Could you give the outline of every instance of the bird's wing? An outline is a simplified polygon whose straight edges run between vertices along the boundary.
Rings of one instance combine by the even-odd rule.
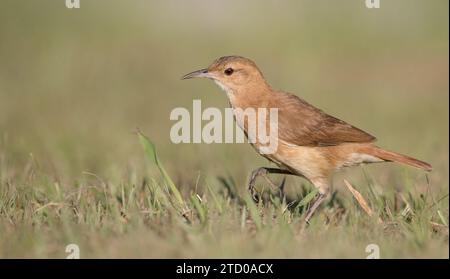
[[[357,143],[372,142],[376,140],[375,137],[341,120],[331,116],[316,108],[293,94],[282,92],[276,92],[278,98],[273,98],[270,107],[278,107],[278,138],[290,144],[301,146],[326,146],[337,145],[343,143]]]

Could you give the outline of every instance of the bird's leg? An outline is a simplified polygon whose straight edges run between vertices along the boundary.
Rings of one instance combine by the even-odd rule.
[[[280,199],[283,200],[284,198],[284,186],[285,188],[286,177],[284,176],[282,181],[278,189],[279,189]]]
[[[325,199],[326,198],[326,194],[319,193],[318,197],[315,200],[312,205],[308,210],[306,214],[305,221],[308,225],[311,218],[320,205]]]
[[[270,168],[262,167],[257,169],[256,169],[252,172],[250,180],[248,184],[248,189],[253,199],[254,199],[257,203],[258,199],[255,188],[255,183],[258,176],[263,176],[268,183],[275,189],[279,189],[267,175],[267,174],[271,173],[284,174],[294,174],[288,170],[279,169],[275,168]]]

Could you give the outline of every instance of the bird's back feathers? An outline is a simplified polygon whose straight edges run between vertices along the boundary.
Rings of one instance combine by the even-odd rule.
[[[321,110],[311,105],[293,94],[280,91],[273,92],[274,96],[270,100],[270,107],[278,107],[278,122],[279,138],[288,143],[300,146],[327,146],[338,145],[344,143],[363,143],[372,142],[376,140],[374,136],[343,121],[327,114]]]

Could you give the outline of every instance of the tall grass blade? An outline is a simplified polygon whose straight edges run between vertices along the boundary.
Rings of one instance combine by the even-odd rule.
[[[168,174],[164,168],[157,155],[155,146],[154,145],[146,136],[139,131],[138,130],[137,134],[146,154],[147,158],[155,164],[156,164],[166,184],[167,185],[174,196],[176,200],[180,205],[184,205],[184,202],[182,198],[181,194]]]

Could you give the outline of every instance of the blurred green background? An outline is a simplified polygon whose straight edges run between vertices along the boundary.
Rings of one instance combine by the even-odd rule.
[[[430,177],[438,189],[448,193],[449,111],[448,1],[444,0],[381,0],[381,9],[367,9],[363,0],[328,1],[324,0],[284,1],[213,1],[81,0],[81,9],[67,9],[63,0],[2,0],[0,4],[0,169],[2,182],[9,181],[21,175],[31,163],[41,172],[69,187],[87,171],[116,182],[135,173],[144,173],[146,166],[141,147],[133,133],[137,126],[156,143],[160,157],[182,191],[190,188],[200,178],[231,175],[242,189],[252,169],[267,164],[247,144],[172,144],[169,137],[171,125],[169,114],[174,107],[186,107],[191,110],[193,99],[201,99],[204,107],[211,106],[223,108],[229,106],[225,94],[212,82],[205,80],[180,81],[183,74],[206,66],[220,56],[236,54],[250,58],[257,63],[273,87],[294,93],[327,112],[377,136],[379,145],[429,162],[436,168]],[[376,173],[382,174],[404,168],[387,164],[369,167]],[[348,171],[357,178],[362,176],[360,169]],[[420,171],[407,170],[416,177],[422,177]]]
[[[197,171],[242,170],[241,176],[260,162],[250,146],[244,145],[171,144],[169,134],[172,123],[169,119],[170,110],[181,106],[191,109],[193,99],[201,99],[204,106],[228,107],[226,96],[211,81],[181,81],[180,77],[187,72],[206,66],[219,56],[234,54],[250,57],[257,63],[273,87],[293,92],[320,108],[377,136],[381,146],[416,156],[432,163],[444,176],[448,165],[448,0],[421,1],[381,1],[381,9],[367,9],[363,0],[331,1],[160,1],[113,1],[109,0],[81,1],[81,9],[66,9],[64,0],[3,0],[0,11],[0,147],[10,164],[24,165],[32,154],[42,167],[63,178],[79,175],[84,170],[102,174],[116,173],[141,164],[141,151],[132,132],[138,126],[155,141],[163,158],[175,170],[195,180]]]

